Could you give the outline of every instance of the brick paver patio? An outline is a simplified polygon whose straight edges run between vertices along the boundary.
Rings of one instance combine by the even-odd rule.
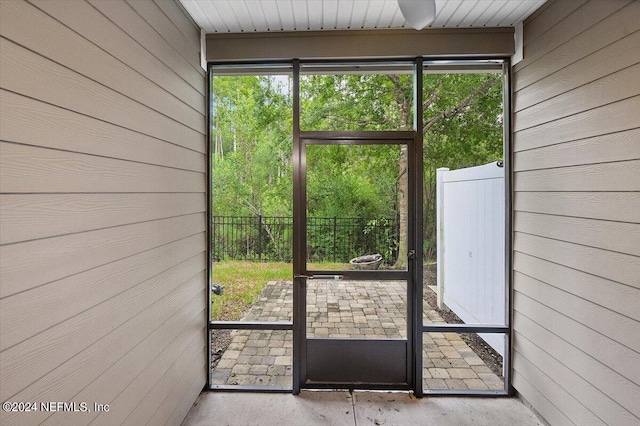
[[[406,338],[406,286],[404,282],[358,282],[323,280],[314,280],[307,283],[307,337],[356,338]],[[279,330],[236,330],[231,332],[232,341],[213,371],[211,383],[215,385],[253,385],[290,387],[292,378],[292,332]],[[444,389],[503,390],[503,380],[492,372],[464,341],[455,333],[439,333],[431,332],[423,335],[423,385],[425,389]],[[263,290],[258,300],[242,320],[246,321],[291,321],[293,308],[292,285],[291,281],[270,281]],[[436,323],[444,321],[436,311],[424,301],[424,320]]]

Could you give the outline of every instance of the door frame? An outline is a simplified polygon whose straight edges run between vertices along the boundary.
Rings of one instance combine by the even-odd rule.
[[[407,382],[404,389],[412,389],[416,397],[422,397],[422,348],[423,272],[422,268],[423,250],[423,228],[416,225],[422,223],[423,185],[423,111],[422,107],[423,89],[423,57],[417,57],[412,60],[413,70],[413,94],[414,106],[413,131],[374,132],[370,131],[350,132],[302,132],[300,128],[300,76],[301,60],[293,59],[293,135],[294,217],[293,266],[293,346],[293,393],[298,394],[301,389],[311,387],[306,384],[307,368],[306,309],[306,209],[306,152],[304,140],[318,143],[330,141],[335,144],[393,143],[393,141],[406,141],[407,147],[408,189],[408,207],[407,252],[413,250],[416,261],[409,263],[407,271],[392,271],[376,273],[361,271],[356,276],[362,279],[370,278],[390,279],[401,276],[407,280],[407,341],[406,372]],[[330,387],[346,387],[351,389],[361,387],[354,383],[341,386],[331,385]],[[374,387],[365,384],[364,388],[389,388],[384,386]],[[385,63],[379,59],[376,63]],[[322,273],[331,275],[331,271]],[[327,387],[319,384],[318,388]]]
[[[422,145],[417,139],[416,131],[370,131],[344,132],[300,132],[294,159],[294,257],[293,261],[294,281],[294,357],[293,361],[294,393],[298,393],[301,389],[315,389],[324,388],[413,390],[416,395],[421,395],[421,388],[415,388],[423,380],[414,373],[421,372],[422,334],[417,332],[422,329],[422,254],[419,249],[422,245],[417,226],[422,215],[422,203],[416,201],[416,194],[422,193],[417,181],[421,174],[414,159],[423,157],[417,152]],[[413,253],[407,264],[407,270],[383,271],[343,271],[307,270],[306,156],[307,145],[397,145],[406,147],[407,167],[407,253]],[[308,338],[306,334],[306,310],[307,280],[320,277],[341,277],[348,281],[387,280],[401,280],[406,282],[407,301],[406,316],[407,339],[358,339]],[[322,376],[330,378],[325,381],[307,382],[311,376]],[[357,373],[368,368],[374,371],[367,374]],[[338,352],[343,356],[336,356]]]

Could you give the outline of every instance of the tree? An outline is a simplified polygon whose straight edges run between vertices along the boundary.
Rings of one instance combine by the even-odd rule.
[[[424,214],[425,252],[427,258],[435,258],[435,170],[439,167],[461,168],[481,164],[502,158],[502,91],[500,74],[424,74],[423,115],[425,194]],[[310,76],[304,79],[300,87],[304,96],[302,106],[302,127],[308,130],[404,130],[413,128],[413,91],[412,76],[400,74],[361,74],[350,75]],[[398,157],[396,180],[397,208],[399,212],[407,212],[407,150],[403,145]],[[395,268],[405,268],[407,260],[407,214],[399,214],[399,249]]]
[[[291,210],[292,154],[292,134],[291,99],[274,78],[263,76],[216,76],[212,82],[212,140],[214,148],[212,158],[213,200],[212,210],[215,215],[290,215]]]
[[[275,215],[290,216],[292,211],[292,100],[287,79],[266,76],[218,76],[212,81],[213,209],[215,215]],[[424,212],[425,253],[427,258],[435,258],[435,170],[439,167],[459,168],[481,164],[502,158],[502,99],[501,74],[424,74],[424,81]],[[407,152],[404,147],[336,146],[310,146],[308,152],[308,211],[315,216],[357,216],[369,219],[388,217],[407,210]],[[306,130],[407,130],[413,128],[413,97],[412,76],[408,74],[347,74],[343,75],[308,75],[301,78],[301,129]],[[406,214],[399,214],[398,256],[395,267],[406,267],[407,229]]]

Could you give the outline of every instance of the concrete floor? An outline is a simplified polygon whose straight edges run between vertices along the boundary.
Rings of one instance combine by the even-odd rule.
[[[285,394],[207,392],[200,395],[184,422],[182,426],[211,425],[279,425],[432,425],[445,426],[450,425],[525,426],[542,425],[531,411],[516,398],[426,397],[419,400],[407,393],[371,392],[356,392],[352,393],[332,391],[333,392],[303,392],[297,396]]]

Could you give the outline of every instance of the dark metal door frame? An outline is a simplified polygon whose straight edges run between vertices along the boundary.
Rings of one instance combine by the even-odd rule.
[[[293,64],[294,137],[293,142],[294,202],[293,287],[294,308],[293,331],[294,350],[293,367],[293,393],[298,394],[302,388],[348,388],[413,390],[415,396],[422,397],[422,225],[422,131],[422,96],[422,58],[417,58],[414,62],[414,131],[300,132],[300,106],[299,97],[300,63],[296,60]],[[406,271],[319,271],[307,270],[306,218],[306,145],[371,145],[388,144],[406,145],[407,153],[408,202],[407,223],[407,252],[411,254]],[[341,276],[348,280],[405,280],[407,284],[407,339],[309,339],[306,335],[306,306],[307,280],[325,276]],[[359,369],[371,369],[371,381],[353,371]],[[363,353],[367,353],[367,362],[356,368],[356,361]],[[319,382],[309,382],[308,378],[322,375],[326,380]],[[398,357],[402,358],[401,366],[396,362]]]

